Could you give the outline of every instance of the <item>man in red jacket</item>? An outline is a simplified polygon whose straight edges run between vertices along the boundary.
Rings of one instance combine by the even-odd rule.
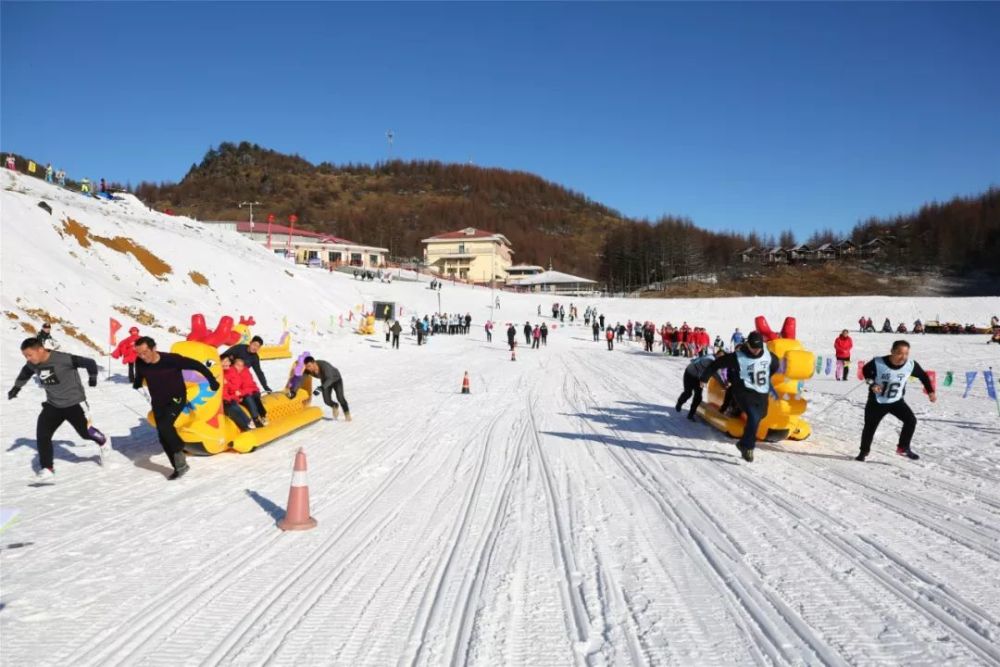
[[[844,329],[834,341],[835,355],[837,362],[837,372],[834,378],[839,381],[847,381],[853,341],[849,335],[848,330]]]
[[[134,382],[135,376],[135,362],[137,357],[135,349],[135,343],[139,337],[139,329],[133,326],[129,330],[129,336],[120,342],[113,352],[111,356],[116,359],[121,358],[123,363],[128,365],[128,372],[129,382]]]

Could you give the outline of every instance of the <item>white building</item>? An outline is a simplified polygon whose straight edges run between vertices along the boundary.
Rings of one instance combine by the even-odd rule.
[[[553,293],[571,295],[585,295],[597,293],[597,282],[592,280],[552,270],[535,274],[526,276],[513,283],[509,282],[507,286],[517,290],[542,293]]]
[[[294,255],[296,263],[326,266],[353,266],[363,268],[378,268],[386,265],[388,249],[360,244],[332,235],[291,228],[287,226],[264,222],[254,222],[251,231],[251,222],[206,221],[205,223],[234,231],[271,249],[274,253],[283,255],[288,254]]]

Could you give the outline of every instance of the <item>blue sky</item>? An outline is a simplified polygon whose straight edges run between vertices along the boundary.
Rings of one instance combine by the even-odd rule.
[[[394,129],[396,157],[459,161],[535,172],[632,216],[686,215],[706,228],[772,232],[793,227],[801,237],[818,228],[847,229],[860,218],[909,211],[923,203],[1000,185],[1000,4],[925,3],[625,4],[25,3],[0,3],[0,146],[64,166],[72,175],[123,181],[178,180],[211,144],[247,140],[318,162],[371,162],[386,158],[385,130]]]

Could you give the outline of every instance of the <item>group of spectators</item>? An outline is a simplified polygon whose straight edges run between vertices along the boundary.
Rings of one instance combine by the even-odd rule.
[[[436,313],[420,318],[412,316],[410,322],[411,335],[416,335],[418,345],[424,344],[429,336],[440,334],[449,335],[468,334],[471,327],[472,319],[470,312],[463,315],[456,313],[449,314],[445,313],[440,314]],[[488,337],[492,328],[491,324],[487,329]]]

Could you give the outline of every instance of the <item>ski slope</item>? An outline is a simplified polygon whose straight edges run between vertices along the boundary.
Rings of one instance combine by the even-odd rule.
[[[97,202],[18,175],[2,174],[2,292],[3,326],[2,380],[8,389],[22,364],[17,346],[35,308],[62,319],[99,344],[106,344],[108,316],[133,324],[113,307],[133,305],[156,317],[157,327],[141,327],[167,346],[188,330],[191,313],[253,315],[265,340],[276,340],[287,316],[296,354],[305,349],[341,368],[354,422],[324,420],[250,454],[192,458],[188,477],[167,483],[167,461],[144,418],[145,403],[126,383],[119,363],[87,394],[94,423],[111,436],[116,451],[104,469],[93,444],[80,442],[67,425],[56,434],[56,485],[33,487],[34,425],[43,393],[32,384],[0,407],[0,507],[21,512],[0,535],[0,660],[5,665],[387,665],[1000,664],[1000,420],[980,381],[966,400],[958,386],[941,390],[936,405],[911,386],[908,399],[920,419],[913,446],[924,458],[912,463],[893,454],[898,424],[884,422],[867,463],[855,463],[864,394],[858,383],[818,377],[806,383],[814,436],[803,443],[761,444],[754,464],[742,462],[730,438],[673,412],[685,363],[626,343],[610,353],[581,326],[558,325],[541,351],[520,347],[513,363],[504,343],[506,323],[540,322],[552,298],[502,293],[493,343],[486,343],[481,324],[491,315],[490,291],[447,284],[439,295],[422,283],[361,283],[346,275],[292,266],[234,235],[149,211],[137,201]],[[874,298],[574,301],[580,309],[596,304],[611,322],[640,318],[705,325],[712,335],[751,328],[754,315],[798,317],[800,340],[825,357],[836,334],[861,316],[987,322],[1000,299]],[[400,350],[390,350],[381,334],[362,338],[338,322],[354,305],[392,299],[404,308],[403,318],[436,310],[440,296],[443,311],[473,315],[469,336],[436,336],[423,348],[405,334]],[[938,373],[1000,367],[1000,350],[980,336],[912,336],[914,359]],[[297,447],[307,450],[314,531],[296,534],[278,531]],[[135,258],[95,241],[85,248],[63,226],[69,217],[103,238],[128,237],[173,269],[158,279]],[[855,333],[855,359],[885,353],[893,336]],[[53,334],[64,350],[97,356],[56,324]],[[269,379],[285,375],[287,361],[264,362]],[[465,370],[473,381],[471,396],[458,393]],[[209,287],[193,283],[192,270],[206,277]]]

